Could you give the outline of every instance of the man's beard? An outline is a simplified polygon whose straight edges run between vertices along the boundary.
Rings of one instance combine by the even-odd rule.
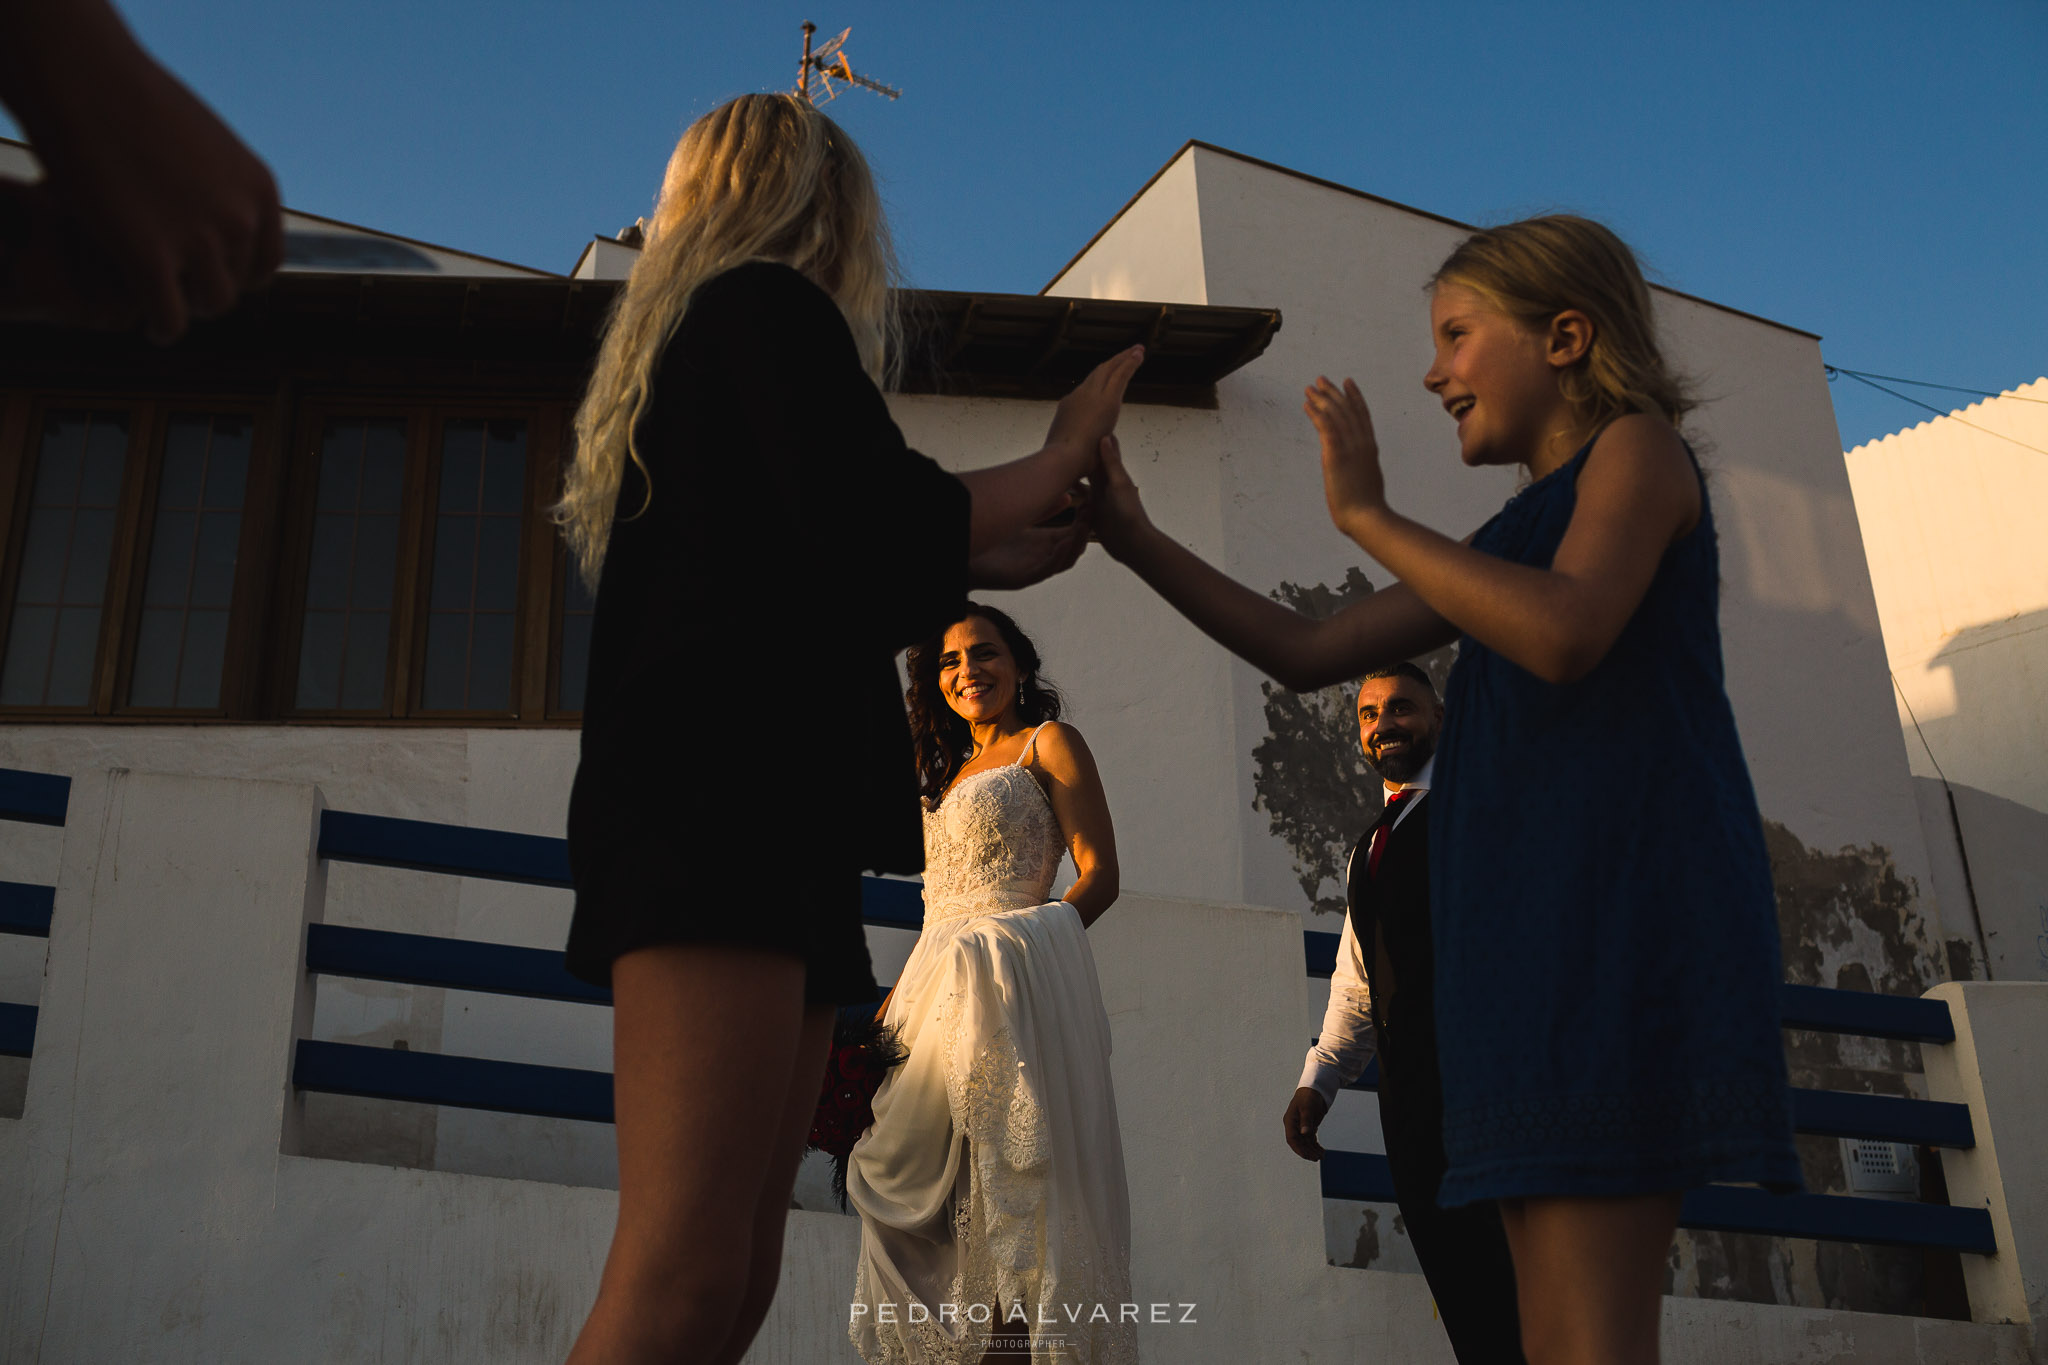
[[[1387,783],[1398,785],[1412,781],[1422,770],[1433,756],[1436,734],[1411,736],[1407,746],[1403,751],[1384,759],[1376,758],[1369,748],[1364,755],[1369,767]]]

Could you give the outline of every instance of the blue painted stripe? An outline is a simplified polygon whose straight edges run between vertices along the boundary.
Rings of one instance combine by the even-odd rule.
[[[32,1055],[38,1015],[37,1006],[0,1003],[0,1055],[26,1058]]]
[[[1395,1203],[1395,1193],[1388,1161],[1385,1155],[1333,1150],[1326,1150],[1319,1164],[1323,1198],[1380,1203]]]
[[[308,925],[306,964],[309,971],[324,975],[466,990],[521,997],[610,1005],[611,992],[577,979],[566,970],[562,951],[324,924]]]
[[[330,810],[322,813],[318,855],[329,860],[569,889],[571,883],[566,840],[432,822]],[[916,931],[922,926],[922,890],[918,883],[866,876],[862,878],[863,918],[870,925]]]
[[[294,1086],[318,1092],[608,1123],[613,1121],[612,1078],[608,1072],[533,1065],[302,1039],[296,1045],[292,1078]]]
[[[862,876],[862,909],[864,922],[869,925],[917,931],[921,930],[923,905],[921,884],[868,876]]]
[[[1974,1133],[1967,1105],[1900,1097],[1811,1089],[1796,1089],[1792,1092],[1794,1126],[1798,1132],[1815,1135],[1869,1139],[1961,1149],[1974,1147]]]
[[[1937,1000],[1789,984],[1780,984],[1781,1027],[1909,1041],[1943,1043],[1954,1042],[1954,1030],[1947,1003]],[[1303,932],[1307,975],[1327,979],[1334,974],[1340,935],[1318,931]]]
[[[1974,1146],[1974,1132],[1966,1104],[1813,1089],[1792,1090],[1794,1128],[1800,1133],[1966,1149]],[[1379,1082],[1379,1065],[1376,1056],[1361,1076],[1344,1089],[1376,1092]]]
[[[1780,987],[1781,1026],[1786,1027],[1916,1042],[1953,1043],[1956,1034],[1946,1001],[1799,985],[1785,984]]]
[[[1997,1250],[1991,1221],[1985,1209],[1829,1195],[1797,1194],[1777,1195],[1755,1188],[1712,1186],[1686,1194],[1679,1224],[1694,1230],[1737,1232],[1891,1246],[1933,1248],[1992,1256]]]
[[[1306,961],[1307,976],[1329,979],[1334,973],[1340,940],[1340,934],[1317,931],[1305,931],[1303,936]]]
[[[54,900],[54,887],[12,882],[0,882],[0,932],[30,936],[47,937],[50,931]]]
[[[57,826],[65,824],[71,778],[63,776],[0,768],[0,819]]]
[[[322,813],[318,855],[331,860],[561,888],[571,886],[566,840],[430,822],[330,810]]]
[[[1994,1254],[1996,1249],[1991,1222],[1986,1210],[1897,1201],[1806,1194],[1778,1195],[1752,1188],[1713,1186],[1688,1192],[1683,1203],[1680,1225],[1692,1229]],[[1319,1165],[1323,1198],[1378,1203],[1395,1202],[1392,1178],[1385,1156],[1328,1150]]]

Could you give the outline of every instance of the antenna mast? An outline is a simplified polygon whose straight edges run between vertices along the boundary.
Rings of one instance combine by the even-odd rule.
[[[817,26],[807,20],[802,26],[804,41],[796,93],[814,103],[828,103],[838,96],[832,82],[837,79],[884,96],[893,101],[900,97],[901,91],[853,71],[842,46],[850,34],[850,27],[814,51],[812,41]],[[818,86],[823,99],[811,88],[812,71],[818,72]]]

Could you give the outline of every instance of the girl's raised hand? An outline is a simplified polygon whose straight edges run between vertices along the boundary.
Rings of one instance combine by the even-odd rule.
[[[1090,493],[1089,509],[1096,537],[1113,558],[1123,559],[1127,549],[1150,525],[1137,488],[1122,463],[1119,444],[1114,434],[1102,437],[1099,448],[1100,465],[1089,481]]]
[[[1058,405],[1046,439],[1046,446],[1066,445],[1085,452],[1088,468],[1092,465],[1098,442],[1115,428],[1126,387],[1144,360],[1144,346],[1133,346],[1096,366]]]
[[[1337,527],[1350,535],[1353,519],[1386,508],[1385,488],[1376,438],[1367,404],[1355,382],[1347,378],[1341,389],[1323,376],[1305,390],[1304,410],[1321,437],[1322,463],[1327,505]]]

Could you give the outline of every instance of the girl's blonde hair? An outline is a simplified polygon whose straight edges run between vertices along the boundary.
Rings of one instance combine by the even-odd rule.
[[[1695,404],[1687,382],[1671,370],[1658,345],[1649,290],[1632,251],[1616,234],[1598,222],[1572,215],[1548,215],[1481,230],[1458,245],[1433,275],[1430,285],[1453,284],[1470,289],[1527,327],[1541,331],[1560,312],[1577,309],[1593,322],[1593,340],[1585,356],[1559,375],[1560,389],[1582,418],[1597,426],[1631,411],[1657,414],[1676,425]]]
[[[730,100],[688,126],[669,161],[658,202],[638,261],[612,304],[592,379],[575,417],[575,454],[560,501],[551,511],[587,584],[596,588],[628,458],[647,476],[635,429],[652,401],[653,380],[661,355],[700,286],[728,269],[753,261],[777,261],[804,273],[834,298],[849,324],[865,370],[883,384],[899,350],[899,325],[889,299],[897,268],[881,203],[865,159],[845,132],[806,100],[791,94],[749,94]]]

